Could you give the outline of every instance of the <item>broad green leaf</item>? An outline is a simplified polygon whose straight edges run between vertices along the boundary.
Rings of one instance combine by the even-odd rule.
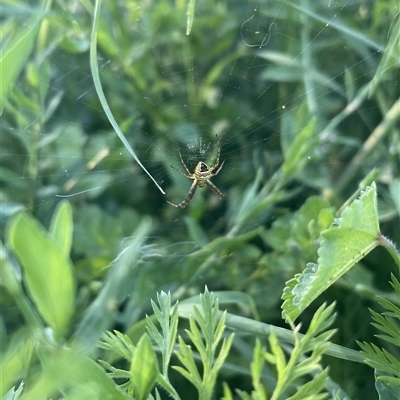
[[[70,203],[67,201],[61,201],[57,207],[52,217],[50,227],[50,232],[58,243],[64,252],[67,257],[70,253],[72,242],[72,232],[73,228],[72,213],[72,209]]]
[[[40,314],[53,329],[56,336],[59,337],[65,334],[74,311],[75,293],[75,283],[73,275],[73,266],[58,242],[50,235],[44,229],[35,219],[26,213],[20,213],[12,220],[8,230],[8,243],[23,266],[24,276],[28,290]]]
[[[24,67],[31,52],[44,14],[38,13],[29,21],[23,24],[19,24],[19,27],[13,36],[10,42],[5,50],[2,50],[0,60],[0,114],[2,113],[6,99],[10,90]]]
[[[285,215],[276,219],[268,230],[260,230],[260,236],[264,242],[272,248],[280,252],[284,252],[287,251],[288,245],[288,241],[291,235],[291,225],[293,217],[293,214],[289,213]]]
[[[372,187],[367,187],[360,197],[344,210],[337,226],[333,226],[321,233],[322,238],[318,254],[318,264],[309,263],[303,272],[295,276],[292,280],[288,281],[282,297],[284,301],[282,308],[284,319],[294,321],[307,306],[353,266],[378,245],[377,239],[379,232],[379,227],[377,211],[376,186],[373,182]]]
[[[37,377],[30,390],[21,397],[21,400],[26,400],[48,398],[47,396],[57,390],[64,394],[66,400],[90,399],[91,400],[127,400],[131,398],[121,391],[113,380],[107,374],[101,366],[91,359],[80,352],[66,348],[48,353],[40,352],[40,357],[43,367],[43,373]]]
[[[317,250],[318,239],[321,231],[327,229],[332,223],[334,219],[333,211],[327,201],[321,197],[311,196],[305,202],[297,212],[293,216],[291,221],[292,227],[291,234],[291,238],[295,243],[301,253],[304,260],[308,260],[312,257],[314,257]]]
[[[22,284],[18,276],[19,275],[10,260],[5,247],[0,239],[0,286],[6,287],[11,295],[12,295],[17,306],[23,315],[28,324],[32,328],[43,329],[43,323],[33,307],[32,303],[28,299],[23,289]]]
[[[157,357],[147,334],[144,334],[140,340],[131,363],[130,373],[133,387],[134,387],[134,395],[136,400],[146,400],[148,395],[156,382],[158,377],[158,364]]]

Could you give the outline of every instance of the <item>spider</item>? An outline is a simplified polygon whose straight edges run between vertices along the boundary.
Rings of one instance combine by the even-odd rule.
[[[211,190],[220,196],[224,197],[225,195],[209,180],[218,174],[224,165],[224,160],[218,169],[220,154],[220,146],[218,140],[218,149],[217,153],[216,162],[212,167],[208,166],[205,162],[201,161],[197,164],[193,173],[191,174],[183,160],[179,147],[178,150],[181,162],[185,169],[187,174],[182,172],[173,166],[170,166],[186,177],[193,180],[193,182],[189,190],[187,197],[183,201],[178,204],[174,204],[168,201],[167,202],[173,206],[184,209],[189,203],[193,197],[198,186],[199,187],[203,187],[207,185]],[[212,172],[216,169],[218,170],[214,173]]]

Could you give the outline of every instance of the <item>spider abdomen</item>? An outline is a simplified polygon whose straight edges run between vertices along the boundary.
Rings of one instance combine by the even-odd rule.
[[[194,175],[198,182],[199,182],[199,186],[201,187],[205,186],[207,180],[208,181],[211,177],[211,171],[209,167],[206,163],[202,162],[199,162],[196,167],[194,173]]]

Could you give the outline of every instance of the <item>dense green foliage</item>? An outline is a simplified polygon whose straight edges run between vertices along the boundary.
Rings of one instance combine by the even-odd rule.
[[[2,2],[0,74],[1,144],[1,322],[0,329],[2,360],[1,395],[8,399],[124,399],[171,398],[278,399],[400,399],[400,317],[399,254],[394,243],[400,243],[400,108],[400,21],[395,1],[204,1],[106,1],[99,8],[87,0],[7,1]],[[170,167],[183,171],[179,153],[192,173],[199,160],[213,166],[220,142],[222,169],[211,181],[227,196],[220,199],[209,188],[199,189],[186,209],[171,207],[185,198],[192,182]]]

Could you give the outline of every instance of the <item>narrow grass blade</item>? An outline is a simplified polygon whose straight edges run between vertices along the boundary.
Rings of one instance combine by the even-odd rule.
[[[100,80],[97,58],[97,33],[99,16],[100,14],[101,0],[96,0],[93,23],[90,48],[90,65],[95,87],[104,111],[118,136],[128,151],[143,170],[150,178],[161,192],[161,193],[165,194],[164,190],[159,185],[153,176],[148,171],[141,162],[125,137],[113,115],[104,94]]]

